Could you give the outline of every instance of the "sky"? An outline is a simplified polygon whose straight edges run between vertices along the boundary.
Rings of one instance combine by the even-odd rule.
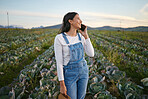
[[[8,26],[8,18],[7,13],[8,11],[9,19],[9,25],[14,25],[21,26],[25,28],[29,28],[43,26],[50,26],[60,24],[62,24],[62,21],[65,14],[69,12],[77,12],[79,15],[82,21],[82,23],[88,26],[95,27],[109,26],[118,27],[125,27],[125,28],[129,27],[144,26],[148,26],[148,0],[0,0],[0,25]]]

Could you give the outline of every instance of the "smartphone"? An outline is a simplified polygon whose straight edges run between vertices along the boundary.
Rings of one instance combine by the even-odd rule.
[[[84,31],[86,27],[84,24],[81,24],[81,26],[80,30]]]

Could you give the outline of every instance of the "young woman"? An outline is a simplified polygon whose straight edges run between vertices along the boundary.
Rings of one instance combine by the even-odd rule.
[[[81,31],[81,29],[79,34],[78,31],[81,27],[82,21],[80,18],[78,13],[74,12],[69,12],[64,16],[60,34],[59,34],[55,37],[54,44],[54,48],[56,61],[57,67],[58,80],[60,81],[60,92],[71,97],[71,99],[83,99],[85,98],[88,80],[89,74],[88,75],[89,71],[87,64],[87,62],[84,57],[85,53],[89,56],[92,57],[94,56],[94,49],[91,42],[89,37],[87,33],[87,26],[84,31]]]

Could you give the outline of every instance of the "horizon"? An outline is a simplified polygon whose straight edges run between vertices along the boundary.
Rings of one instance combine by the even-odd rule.
[[[105,0],[92,0],[94,1],[85,0],[77,1],[79,0],[71,1],[66,0],[63,2],[60,0],[56,0],[52,1],[46,0],[41,1],[39,0],[10,0],[1,0],[0,3],[0,25],[7,26],[8,26],[8,18],[7,13],[8,11],[9,19],[9,26],[14,25],[26,28],[38,27],[43,26],[43,27],[56,25],[61,24],[62,24],[62,20],[64,16],[67,12],[71,12],[73,11],[79,13],[79,15],[84,24],[93,28],[106,26],[117,27],[128,28],[142,26],[148,26],[148,1],[144,0],[138,1],[140,0],[133,0],[129,1],[127,0],[123,1],[119,0],[113,0],[109,1]]]
[[[21,28],[21,27],[25,29],[37,28],[42,27],[40,26],[44,27],[50,27],[58,25],[61,25],[59,24],[54,24],[56,25],[47,26],[41,26],[43,25],[35,27],[28,28],[22,27],[24,26],[14,25],[9,25],[9,28],[11,26],[17,27]],[[102,27],[109,27],[122,28],[130,28],[143,27],[148,27],[148,26],[141,26],[129,27],[121,27],[115,26],[117,27],[113,26],[109,26],[105,25],[107,26],[99,26]],[[93,27],[89,26],[87,27],[94,28],[100,28],[98,27]],[[6,24],[6,26],[2,25],[0,25],[1,26],[8,27]]]

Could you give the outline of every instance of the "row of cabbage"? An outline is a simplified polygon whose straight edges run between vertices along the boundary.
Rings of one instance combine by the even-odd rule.
[[[130,43],[131,44],[137,44],[135,45],[143,47],[148,48],[148,44],[143,41],[144,40],[136,39],[124,39],[119,36],[121,35],[117,36],[110,36],[110,37],[119,39]]]
[[[9,29],[3,29],[5,30],[1,29],[0,30],[0,35],[1,33],[0,42],[0,49],[1,53],[6,51],[10,48],[11,48],[13,44],[20,45],[18,44],[22,44],[26,42],[26,40],[29,41],[34,39],[38,37],[38,36],[31,32],[32,33],[27,33],[30,31],[28,30],[23,30]]]
[[[129,50],[130,48],[126,48],[130,46],[127,46],[126,47],[124,46],[124,47],[121,47],[115,44],[113,41],[108,41],[108,40],[106,40],[104,41],[104,39],[103,39],[99,36],[98,35],[94,35],[99,37],[98,40],[100,40],[98,41],[99,44],[99,41],[104,41],[103,44],[100,45],[104,45],[104,43],[108,43],[108,44],[111,44],[113,46],[117,48],[122,49],[122,51],[125,53],[125,55],[126,55],[131,58],[132,60],[135,60],[140,62],[140,61],[143,62],[144,61],[144,64],[147,65],[148,58],[147,57],[145,57],[143,55],[138,55],[138,54],[132,52],[131,50]],[[120,41],[116,41],[120,43]],[[145,53],[147,53],[147,51],[145,51]],[[143,60],[139,60],[139,59],[143,59]],[[132,50],[133,48],[131,48]],[[101,42],[102,43],[102,42]],[[131,45],[132,46],[132,45]],[[143,53],[144,53],[144,52]]]
[[[50,40],[53,40],[52,36],[50,39],[49,36],[46,37],[42,38],[44,39],[37,40],[28,44],[29,45],[25,45],[20,47],[15,50],[10,50],[9,52],[5,53],[2,55],[0,55],[0,62],[1,62],[0,64],[0,68],[6,68],[6,66],[15,65],[19,63],[26,57],[28,56],[26,55],[28,55],[36,50],[39,51],[41,50],[42,46],[44,43],[48,43],[52,41]]]
[[[144,88],[144,86],[148,86],[148,78],[145,78],[141,80],[143,83],[143,86],[138,85],[134,83],[128,78],[127,79],[126,74],[124,71],[120,71],[117,66],[116,66],[108,60],[106,58],[100,51],[95,49],[95,56],[91,63],[87,62],[89,63],[89,71],[90,76],[89,80],[88,87],[87,95],[88,97],[93,99],[93,97],[97,99],[117,99],[115,98],[122,99],[146,99],[147,95],[142,95],[142,91]],[[89,56],[87,60],[89,61]],[[91,64],[92,63],[94,64]]]
[[[13,50],[15,46],[15,49],[24,45],[27,45],[28,42],[38,40],[40,38],[42,38],[50,35],[51,34],[50,30],[49,33],[47,30],[47,32],[39,34],[33,33],[26,33],[22,35],[21,34],[17,36],[14,35],[13,37],[13,35],[9,37],[4,36],[6,37],[2,39],[1,38],[0,46],[0,50],[2,56],[3,54],[9,52],[12,48]],[[4,41],[6,42],[1,42]]]
[[[19,99],[25,98],[34,99],[56,99],[59,93],[59,84],[57,76],[55,59],[53,50],[53,46],[52,46],[42,54],[37,57],[31,64],[26,66],[20,73],[16,81],[11,84],[12,89],[7,86],[4,87],[0,89],[0,93],[1,97],[0,98],[3,98],[8,99],[6,98]],[[143,88],[143,87],[137,85],[128,80],[125,76],[126,76],[125,72],[121,71],[115,66],[106,59],[100,51],[96,50],[95,51],[95,57],[93,58],[86,56],[86,59],[88,63],[89,69],[89,76],[90,76],[87,89],[86,99],[116,99],[117,97],[130,99],[131,97],[135,99],[139,97],[138,95],[140,95]]]
[[[32,34],[32,29],[31,31],[28,29],[0,29],[0,36],[1,34],[0,38],[0,42],[9,42],[9,40],[12,41],[11,38],[11,37],[15,35],[15,36],[20,35],[26,35],[26,33],[30,33],[31,32]],[[7,35],[8,38],[6,38]]]
[[[138,46],[141,46],[145,48],[148,48],[148,44],[143,41],[143,40],[135,38],[129,39],[129,37],[127,37],[131,34],[129,33],[130,34],[126,33],[126,34],[121,32],[109,31],[104,32],[106,31],[100,31],[96,30],[95,32],[100,34],[106,37],[106,36],[109,37],[120,40],[121,41],[125,41],[129,43],[134,45],[135,43],[137,47]],[[136,32],[133,32],[133,36],[134,34]],[[141,33],[140,31],[139,35]],[[93,32],[93,31],[92,30],[92,32]]]
[[[107,35],[97,34],[98,37],[104,39],[108,41],[119,45],[126,49],[126,50],[131,51],[134,53],[147,57],[148,57],[148,47],[143,47],[139,45],[138,45],[135,43],[130,43],[126,41],[124,41],[120,39],[106,36]]]
[[[103,48],[104,51],[108,51],[108,52],[112,50],[112,51],[117,52],[118,52],[118,55],[120,55],[120,59],[121,59],[123,64],[126,64],[128,66],[135,66],[133,67],[138,68],[137,70],[137,74],[139,72],[145,72],[143,73],[148,74],[148,68],[144,66],[147,66],[148,64],[148,58],[141,56],[140,56],[136,54],[134,54],[123,48],[118,46],[117,45],[112,43],[113,42],[109,42],[105,40],[98,37],[97,37],[96,41],[98,48]],[[97,36],[96,34],[95,37]]]
[[[32,39],[31,38],[27,38],[25,37],[34,36],[47,34],[44,32],[49,32],[52,30],[48,30],[40,29],[42,30],[37,29],[39,30],[35,29],[0,29],[0,35],[1,35],[0,39],[0,43],[5,43],[18,40],[19,38],[19,41],[28,40]]]
[[[54,57],[53,46],[52,46],[42,54],[37,57],[30,65],[25,66],[23,70],[22,69],[18,77],[15,82],[8,86],[6,86],[0,89],[0,98],[9,99],[7,98],[16,99],[25,99],[30,98],[36,99],[34,98],[41,99],[46,99],[50,97],[53,97],[53,94],[55,94],[55,88],[57,88],[57,83],[58,83],[56,71],[55,61]],[[9,87],[11,86],[12,88]]]

